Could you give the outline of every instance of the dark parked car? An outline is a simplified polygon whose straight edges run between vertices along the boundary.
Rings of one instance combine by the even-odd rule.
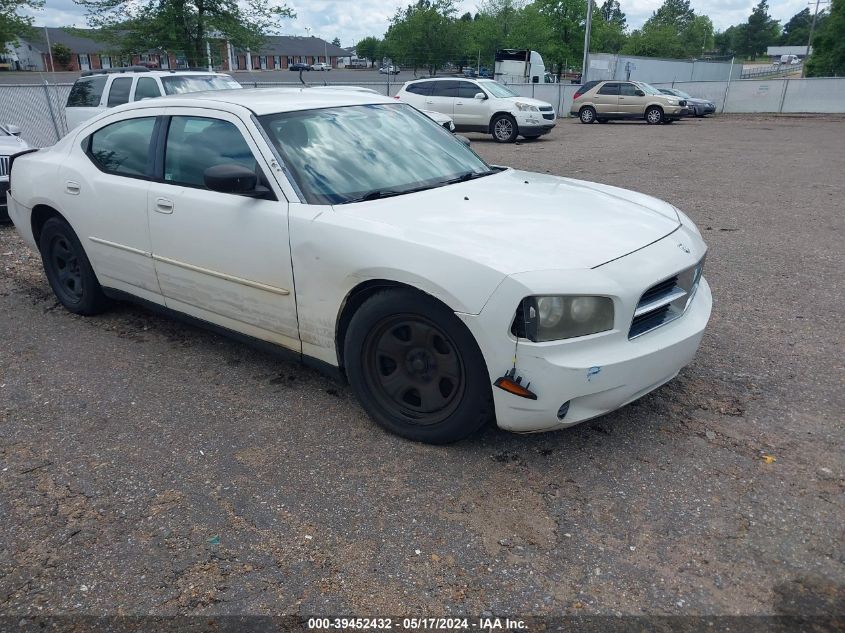
[[[659,88],[660,92],[667,95],[678,97],[687,101],[687,109],[690,116],[702,117],[708,114],[715,113],[716,109],[715,104],[709,100],[696,98],[693,97],[683,91],[676,89]]]
[[[291,71],[311,71],[311,65],[300,62],[290,64],[289,69]]]

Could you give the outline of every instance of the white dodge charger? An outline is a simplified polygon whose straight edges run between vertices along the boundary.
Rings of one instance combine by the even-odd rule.
[[[562,428],[617,409],[670,380],[693,359],[711,311],[711,292],[701,272],[707,247],[690,219],[671,205],[645,195],[608,186],[488,165],[460,140],[407,104],[373,94],[292,89],[262,89],[202,93],[146,100],[117,107],[79,126],[53,147],[12,158],[10,214],[21,236],[41,254],[48,279],[59,301],[70,311],[90,316],[106,308],[111,299],[131,299],[294,354],[305,361],[346,376],[368,414],[386,429],[415,440],[442,444],[463,438],[494,417],[501,428],[526,433]]]

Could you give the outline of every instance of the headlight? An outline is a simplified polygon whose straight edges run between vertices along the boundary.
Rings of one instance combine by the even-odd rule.
[[[667,99],[668,103],[672,105],[678,105],[679,103],[679,101],[674,99]]]
[[[521,111],[526,111],[539,112],[538,107],[534,105],[521,102],[516,102],[515,104],[517,109]]]
[[[512,330],[515,335],[536,342],[559,340],[588,335],[613,329],[614,312],[612,299],[607,297],[589,296],[546,296],[526,297],[518,307]]]

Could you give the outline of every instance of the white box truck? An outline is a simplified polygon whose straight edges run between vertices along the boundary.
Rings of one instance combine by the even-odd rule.
[[[494,79],[502,83],[545,83],[546,70],[542,57],[538,52],[529,50],[503,49],[497,51],[495,55]]]

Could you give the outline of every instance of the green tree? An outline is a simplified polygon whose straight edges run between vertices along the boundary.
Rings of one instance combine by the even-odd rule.
[[[831,9],[822,26],[817,25],[812,44],[812,53],[806,64],[806,71],[808,76],[845,76],[845,0],[832,0]]]
[[[459,49],[455,40],[456,29],[454,15],[456,11],[452,0],[418,0],[415,4],[408,5],[405,9],[398,9],[385,35],[384,48],[387,55],[395,62],[412,67],[415,73],[420,68],[426,69],[431,76],[447,62],[459,55]]]
[[[627,40],[626,31],[627,27],[626,16],[621,10],[618,0],[606,0],[601,6],[596,7],[593,17],[591,39],[591,50],[597,52],[619,53]]]
[[[72,57],[72,50],[67,46],[61,43],[56,43],[51,46],[53,60],[57,65],[65,69],[67,69]]]
[[[622,49],[625,53],[644,56],[669,57],[673,58],[698,57],[714,37],[713,25],[708,17],[696,15],[688,0],[665,0],[646,22],[641,29],[633,32]]]
[[[765,52],[767,47],[777,42],[780,35],[780,23],[769,15],[767,0],[760,0],[759,4],[754,8],[746,24],[741,41],[740,52],[754,60],[759,55]]]
[[[382,41],[376,37],[370,36],[364,38],[357,43],[355,47],[356,55],[360,58],[364,58],[370,60],[370,62],[374,63],[381,57]]]
[[[20,37],[32,36],[32,26],[33,18],[20,13],[23,9],[35,10],[40,9],[44,4],[43,0],[0,0],[0,53],[4,52],[8,45],[15,45]]]
[[[741,24],[732,26],[721,32],[715,34],[714,38],[715,44],[715,48],[721,56],[733,55],[738,52],[744,37],[745,24]]]
[[[183,51],[190,65],[204,65],[206,56],[206,44],[210,39],[225,38],[238,48],[258,50],[267,35],[276,31],[279,18],[296,17],[291,9],[272,0],[174,0],[73,0],[87,9],[88,24],[99,30],[101,39],[114,45],[120,52],[131,53],[146,50],[153,46],[170,51]]]
[[[335,46],[339,47],[341,46],[341,42],[339,38],[340,37],[336,37],[332,40],[332,44]]]

